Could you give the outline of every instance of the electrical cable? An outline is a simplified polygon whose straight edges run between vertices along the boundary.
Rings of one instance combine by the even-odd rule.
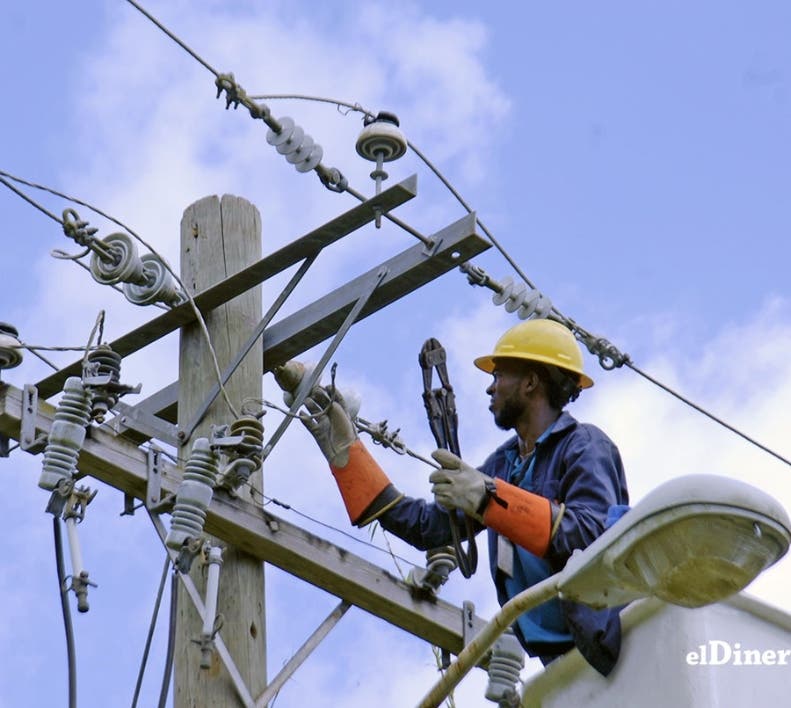
[[[788,465],[791,466],[791,461],[778,453],[752,438],[728,423],[714,415],[705,409],[686,398],[682,395],[649,375],[630,362],[625,362],[627,366],[650,382],[659,387],[676,398],[743,439]]]
[[[0,183],[4,184],[8,188],[34,207],[61,225],[63,225],[63,220],[51,212],[3,178],[5,176],[14,179],[12,176],[0,170]],[[26,184],[29,184],[23,180],[17,179],[16,181]]]
[[[132,703],[130,708],[136,708],[143,680],[147,662],[159,611],[170,564],[170,556],[166,554],[165,560],[157,594],[150,624],[144,648]]]
[[[59,593],[66,637],[67,651],[68,675],[69,708],[77,708],[76,652],[70,607],[68,602],[63,554],[62,532],[60,526],[60,520],[59,516],[53,516],[53,529],[56,561],[56,565]]]
[[[202,65],[216,77],[220,76],[218,72],[185,43],[174,34],[149,13],[134,0],[126,0],[169,37],[186,51],[197,61]]]
[[[30,349],[31,353],[45,363],[50,366],[53,370],[57,371],[61,367],[59,367],[42,355],[35,349]]]
[[[289,504],[272,497],[266,495],[251,484],[247,483],[252,493],[266,504],[273,504],[292,512],[298,516],[320,526],[344,536],[358,543],[388,555],[391,555],[388,550],[353,535],[328,523],[322,521],[300,511]],[[400,556],[393,556],[399,560],[414,567],[420,567],[417,563]]]
[[[98,314],[93,327],[90,333],[87,344],[83,348],[84,354],[82,364],[84,370],[92,347],[94,338],[98,330],[98,345],[100,345],[103,335],[105,312],[104,310],[100,310]]]
[[[690,407],[772,456],[790,466],[791,461],[778,453],[747,435],[641,370],[626,357],[622,355],[622,362],[634,371]],[[349,109],[346,114],[353,111],[362,113],[366,116],[373,117],[373,113],[357,103],[351,103],[335,99],[299,94],[262,94],[251,97],[264,100],[286,99],[324,102]],[[441,172],[411,141],[407,140],[408,146],[451,193],[468,213],[472,213],[472,209]],[[537,290],[536,286],[524,273],[507,251],[480,219],[476,215],[476,222],[491,242],[523,281],[533,290]],[[595,338],[554,306],[550,309],[553,317],[573,330],[582,340]],[[426,238],[389,215],[383,215],[422,240]],[[359,199],[365,198],[347,187],[348,192]],[[616,363],[611,366],[602,366],[606,369],[614,368],[622,364]]]
[[[158,704],[158,708],[166,708],[167,699],[173,667],[173,663],[175,651],[175,640],[178,605],[178,572],[174,569],[171,577],[170,596],[170,606],[168,639],[165,664],[159,700]]]

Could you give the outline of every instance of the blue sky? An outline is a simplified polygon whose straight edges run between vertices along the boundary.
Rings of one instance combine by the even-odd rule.
[[[431,2],[401,5],[341,1],[327,5],[299,2],[149,2],[147,7],[218,70],[232,72],[249,93],[302,93],[339,99],[397,113],[406,136],[443,171],[529,276],[560,310],[630,353],[636,364],[787,457],[791,324],[788,282],[791,164],[791,8],[784,2],[514,3]],[[0,124],[0,169],[86,199],[130,225],[176,264],[180,213],[205,194],[238,193],[261,209],[267,253],[354,205],[354,200],[325,191],[313,175],[300,175],[266,144],[263,128],[241,111],[225,112],[214,96],[213,77],[125,2],[86,1],[73,5],[37,0],[0,8],[6,82]],[[341,379],[362,392],[364,416],[400,426],[407,443],[424,453],[432,448],[421,400],[416,356],[424,339],[435,335],[446,345],[460,410],[462,449],[477,464],[502,438],[485,412],[487,378],[469,364],[516,320],[457,273],[451,273],[354,328],[336,355]],[[572,406],[572,413],[605,429],[622,449],[634,500],[668,477],[700,472],[725,474],[753,483],[791,507],[790,468],[696,414],[626,369],[607,373],[588,355],[585,364],[597,385]],[[90,613],[76,618],[81,706],[129,705],[161,566],[161,552],[146,518],[120,519],[121,494],[102,487],[81,530],[86,564],[98,583]],[[35,486],[41,460],[16,452],[5,462],[7,557],[0,592],[9,619],[0,630],[0,706],[62,704],[66,693],[65,652],[56,594],[46,494]],[[14,323],[27,344],[84,345],[99,308],[107,310],[106,336],[113,338],[156,315],[93,283],[85,272],[48,254],[71,246],[55,223],[3,188],[1,320]],[[428,646],[353,609],[277,698],[276,706],[414,704],[435,680]],[[266,492],[339,528],[349,529],[321,459],[294,425],[267,462]],[[268,568],[269,674],[273,675],[336,603],[336,599]],[[325,164],[339,167],[358,191],[372,195],[371,167],[353,151],[361,120],[318,102],[267,101],[276,116],[291,115],[324,147]],[[388,225],[353,235],[327,253],[288,308],[293,309],[413,244],[413,238]],[[463,210],[412,153],[388,166],[391,183],[418,172],[419,196],[398,214],[427,234],[462,216]],[[177,376],[177,338],[171,337],[124,362],[123,379],[150,395]],[[452,602],[472,598],[483,617],[496,609],[490,579],[481,571],[469,582],[455,576],[442,592]],[[414,495],[428,494],[427,469],[375,450],[397,486]],[[789,560],[782,561],[749,589],[788,612]],[[156,702],[164,641],[161,626],[140,704]],[[47,368],[29,353],[21,366],[2,375],[16,387],[43,378]],[[474,261],[496,277],[514,274],[494,248]],[[473,674],[458,691],[459,705],[477,705],[484,681]],[[343,536],[331,540],[392,569],[391,560]],[[68,205],[58,198],[30,192],[56,214]],[[76,207],[104,236],[118,228]],[[394,540],[394,550],[420,564],[423,556]],[[285,281],[277,278],[264,289],[265,307]],[[75,354],[54,354],[50,358],[65,366]],[[273,412],[265,420],[269,432],[280,422]],[[277,395],[267,375],[264,395]]]

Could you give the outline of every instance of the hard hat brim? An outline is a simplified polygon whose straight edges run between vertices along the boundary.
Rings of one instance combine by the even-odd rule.
[[[569,367],[559,366],[557,362],[550,358],[535,354],[528,355],[513,355],[505,356],[487,355],[476,358],[473,362],[476,367],[485,372],[491,374],[495,370],[496,360],[511,360],[534,361],[558,368],[574,374],[579,377],[579,386],[584,389],[592,387],[594,384],[593,380],[582,371]]]

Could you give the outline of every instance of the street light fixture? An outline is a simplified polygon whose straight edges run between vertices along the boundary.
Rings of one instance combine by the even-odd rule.
[[[499,635],[523,613],[556,596],[600,608],[618,606],[642,597],[655,596],[669,603],[690,607],[698,607],[721,600],[745,588],[755,577],[786,554],[791,542],[791,522],[785,510],[775,499],[755,487],[733,479],[710,475],[693,475],[670,480],[650,493],[587,548],[573,553],[563,570],[524,591],[510,600],[463,650],[420,704],[420,708],[436,708],[483,656]]]

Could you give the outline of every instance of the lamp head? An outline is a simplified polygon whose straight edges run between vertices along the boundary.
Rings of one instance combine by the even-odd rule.
[[[690,607],[698,607],[721,600],[745,588],[755,577],[785,554],[791,542],[791,521],[783,508],[775,499],[754,487],[733,479],[710,475],[693,475],[672,480],[655,489],[586,549],[573,554],[562,573],[558,584],[562,597],[597,607],[616,606],[641,597],[655,596],[669,603]]]

